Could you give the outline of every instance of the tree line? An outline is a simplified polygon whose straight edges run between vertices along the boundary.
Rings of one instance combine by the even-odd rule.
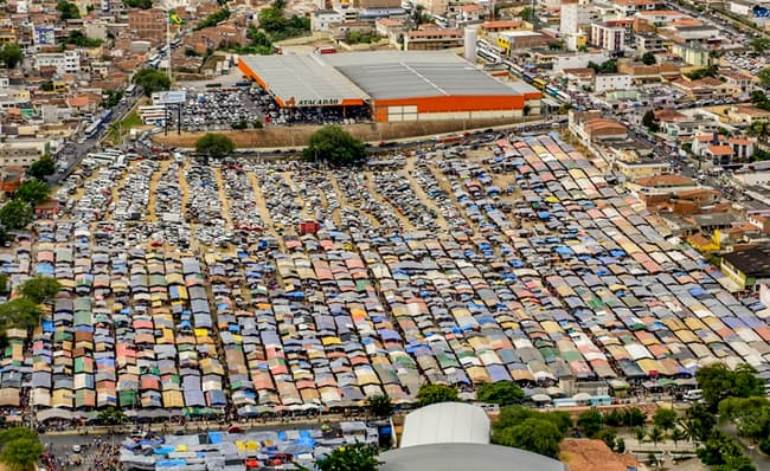
[[[27,172],[28,177],[14,193],[12,199],[0,207],[0,242],[5,243],[8,238],[8,232],[23,229],[34,220],[34,207],[48,199],[51,193],[51,188],[45,181],[46,177],[55,173],[55,164],[52,157],[46,154],[30,166]]]

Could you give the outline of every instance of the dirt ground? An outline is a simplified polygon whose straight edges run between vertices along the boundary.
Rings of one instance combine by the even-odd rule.
[[[365,141],[375,143],[388,140],[409,138],[444,133],[448,133],[496,126],[513,123],[517,121],[512,119],[482,119],[462,121],[430,121],[403,123],[381,123],[359,124],[345,126],[346,130],[356,137]],[[224,131],[220,132],[231,138],[238,148],[273,148],[305,146],[313,133],[323,126],[302,125],[287,127],[268,127],[263,129],[236,131]],[[203,136],[205,132],[174,134],[165,135],[159,134],[153,137],[156,142],[174,147],[193,148],[197,139]]]

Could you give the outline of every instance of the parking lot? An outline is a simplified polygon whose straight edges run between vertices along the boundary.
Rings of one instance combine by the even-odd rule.
[[[180,415],[250,417],[264,413],[291,413],[358,406],[369,396],[386,392],[396,403],[411,403],[424,382],[453,384],[469,397],[479,383],[512,379],[523,385],[529,399],[567,405],[577,402],[559,381],[607,381],[612,391],[688,385],[696,367],[719,360],[733,366],[746,361],[767,376],[770,351],[769,313],[754,295],[731,295],[727,278],[692,249],[668,243],[664,224],[627,193],[609,183],[591,160],[552,133],[506,137],[474,145],[444,144],[425,151],[379,158],[362,168],[329,169],[294,160],[228,160],[208,166],[185,155],[172,153],[101,163],[86,161],[59,190],[70,199],[57,220],[36,222],[34,230],[3,253],[0,265],[15,286],[31,275],[55,275],[66,288],[31,339],[11,338],[11,366],[32,358],[32,370],[12,366],[0,376],[2,398],[17,394],[35,408],[38,422],[93,418],[99,408],[118,404],[132,417],[155,421]]]

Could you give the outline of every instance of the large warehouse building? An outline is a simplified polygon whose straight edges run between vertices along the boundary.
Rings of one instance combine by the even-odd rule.
[[[382,122],[429,120],[447,120],[520,117],[528,110],[537,113],[540,107],[541,92],[523,82],[504,82],[497,80],[455,54],[447,52],[411,52],[380,51],[321,55],[314,54],[300,55],[242,56],[239,63],[240,70],[273,95],[280,107],[369,106],[374,120]]]

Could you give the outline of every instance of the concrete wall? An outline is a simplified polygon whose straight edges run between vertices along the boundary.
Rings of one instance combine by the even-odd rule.
[[[417,121],[382,123],[358,124],[345,126],[346,130],[356,137],[365,141],[375,143],[397,139],[402,139],[491,127],[519,122],[539,120],[539,115],[529,118],[495,118],[439,121]],[[313,133],[322,126],[293,126],[291,127],[269,127],[264,129],[240,131],[228,131],[220,132],[232,138],[238,148],[269,148],[305,146]],[[176,147],[193,148],[196,140],[206,133],[201,132],[176,134],[169,130],[169,135],[159,134],[153,137],[156,142]]]

